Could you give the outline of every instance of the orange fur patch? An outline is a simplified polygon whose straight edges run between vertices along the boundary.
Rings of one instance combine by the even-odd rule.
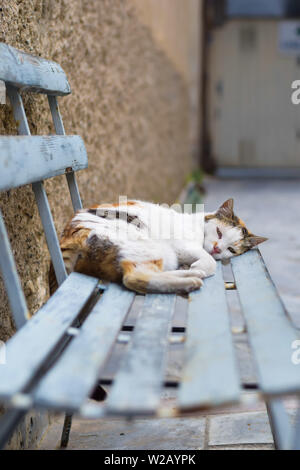
[[[148,289],[148,285],[151,277],[149,274],[147,274],[140,272],[136,272],[133,274],[129,274],[124,276],[123,279],[123,284],[129,289],[139,293],[143,294],[147,293]]]
[[[128,202],[115,203],[114,202],[113,207],[115,207],[127,205],[129,206],[138,205],[136,202],[132,201],[126,201]]]
[[[112,208],[115,208],[121,206],[132,206],[137,205],[139,204],[133,201],[126,201],[128,202],[114,203],[107,203],[96,205],[91,206],[90,209],[94,209],[103,208],[105,209],[114,207]]]
[[[162,259],[159,259],[155,260],[151,260],[140,263],[137,263],[130,260],[123,260],[121,263],[124,275],[129,274],[130,274],[135,270],[139,270],[137,271],[142,272],[143,270],[147,271],[151,270],[149,271],[159,272],[163,270],[163,261]]]
[[[148,261],[144,263],[145,265],[150,267],[150,269],[154,269],[153,268],[157,271],[162,271],[163,269],[163,260],[161,259],[156,259],[158,260],[154,260]]]
[[[87,238],[91,231],[91,229],[85,228],[78,224],[71,223],[64,229],[63,235],[61,239],[60,244],[62,250],[67,249],[81,249],[84,245]]]
[[[135,262],[129,260],[125,260],[121,263],[123,271],[123,281],[124,285],[130,289],[143,294],[148,291],[148,285],[150,280],[152,276],[151,272],[156,273],[161,272],[163,267],[163,262],[161,258],[157,260],[150,260],[139,264]]]
[[[241,224],[241,226],[246,228],[246,226],[242,219],[238,218],[238,222],[240,226]]]
[[[136,263],[133,262],[128,260],[125,260],[121,262],[121,264],[123,271],[124,275],[129,274],[131,274],[136,268]]]
[[[88,239],[91,229],[85,228],[78,222],[71,221],[66,227],[61,238],[60,245],[66,267],[68,272],[74,271],[99,278],[106,281],[117,282],[121,281],[122,277],[122,273],[117,260],[118,256],[118,249],[113,244],[108,245],[95,238]]]

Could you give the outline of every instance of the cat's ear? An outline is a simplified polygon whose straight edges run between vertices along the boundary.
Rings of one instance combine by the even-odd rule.
[[[254,247],[268,240],[268,238],[254,235],[251,234],[248,238],[247,236],[247,243],[250,248]]]
[[[217,211],[217,215],[218,214],[221,216],[228,218],[232,218],[233,214],[234,200],[231,198],[230,198],[223,203]]]

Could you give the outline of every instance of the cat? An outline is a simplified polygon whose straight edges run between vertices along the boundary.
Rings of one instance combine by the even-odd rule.
[[[63,231],[60,244],[67,272],[77,271],[107,281],[123,283],[127,288],[138,293],[171,293],[186,294],[200,288],[203,283],[203,278],[211,276],[216,272],[216,260],[225,260],[243,253],[266,240],[267,238],[254,235],[247,229],[243,221],[233,213],[233,199],[228,199],[213,213],[200,212],[192,214],[180,213],[172,208],[137,200],[122,201],[116,204],[104,204],[78,211]],[[57,287],[52,267],[50,275],[50,291],[53,292]]]

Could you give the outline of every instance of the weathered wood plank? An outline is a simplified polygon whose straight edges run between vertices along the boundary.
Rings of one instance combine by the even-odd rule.
[[[293,427],[290,422],[290,418],[286,408],[284,404],[283,399],[279,398],[275,398],[270,400],[266,402],[269,420],[275,445],[276,450],[289,450],[292,444],[291,440],[293,433]]]
[[[128,416],[138,414],[153,414],[159,403],[165,365],[166,354],[166,350],[168,343],[168,334],[170,330],[172,315],[173,317],[175,302],[175,295],[162,295],[147,294],[134,330],[132,342],[116,376],[114,384],[107,400],[107,409],[110,414],[119,414]]]
[[[6,344],[6,364],[0,366],[0,397],[5,399],[17,392],[21,392],[23,388],[28,383],[40,366],[42,362],[46,359],[62,337],[66,330],[73,322],[93,292],[98,282],[97,279],[76,273],[72,273],[57,291],[48,301]]]
[[[6,104],[6,85],[4,81],[0,80],[0,104]]]
[[[59,285],[66,279],[67,275],[62,256],[49,204],[42,180],[37,182],[33,183],[32,188],[35,194],[37,204],[45,232],[47,243],[52,259],[57,281]],[[30,131],[24,107],[22,98],[18,90],[12,86],[8,86],[7,91],[13,108],[13,112],[17,125],[19,135],[23,135],[30,136]],[[51,97],[55,99],[57,97]]]
[[[56,95],[68,95],[71,91],[65,72],[58,63],[41,58],[16,49],[9,45],[0,42],[0,79],[14,86],[32,91]]]
[[[240,392],[239,379],[236,366],[227,305],[221,263],[218,263],[215,276],[205,279],[203,287],[190,295],[187,330],[187,337],[185,347],[185,362],[178,397],[179,407],[183,409],[218,406],[226,403],[238,401]]]
[[[235,280],[246,321],[250,344],[257,368],[259,385],[263,393],[272,395],[277,394],[300,392],[300,378],[299,369],[292,363],[292,345],[295,340],[300,338],[300,332],[294,328],[287,316],[284,308],[258,250],[252,250],[240,257],[233,258],[232,265]]]
[[[99,372],[105,361],[117,337],[123,322],[135,297],[134,293],[116,284],[110,284],[85,321],[78,334],[64,352],[59,360],[41,381],[35,393],[35,400],[37,405],[72,411],[78,410],[95,385],[99,377]]]
[[[82,203],[75,175],[73,171],[66,173],[66,177],[68,184],[74,212],[76,212],[82,208]],[[65,131],[61,115],[59,109],[57,98],[56,96],[48,96],[48,100],[55,129],[57,135],[65,135]]]
[[[4,137],[0,136],[0,190],[5,190],[27,184],[40,181],[44,179],[63,174],[65,173],[67,168],[76,171],[87,167],[88,164],[86,151],[82,139],[78,136],[49,136],[45,137],[37,136],[14,136]]]
[[[63,258],[52,215],[49,203],[43,182],[37,182],[32,184],[32,188],[34,192],[40,216],[43,226],[46,238],[47,244],[52,260],[57,281],[59,286],[66,280],[67,274]]]

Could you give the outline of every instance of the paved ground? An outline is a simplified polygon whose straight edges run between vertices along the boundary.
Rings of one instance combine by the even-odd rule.
[[[117,419],[94,421],[74,420],[69,449],[155,449],[273,449],[273,442],[265,408],[262,403],[252,403],[253,393],[244,393],[245,404],[239,408],[223,410],[207,416],[202,416],[196,419],[154,420],[146,421],[141,419],[129,424]],[[277,287],[294,322],[300,327],[300,294],[299,283],[300,261],[300,244],[299,240],[300,226],[299,208],[300,196],[299,181],[237,181],[208,179],[205,184],[207,189],[206,210],[213,210],[230,196],[235,199],[236,212],[256,234],[269,237],[269,241],[261,246],[261,250]],[[241,374],[245,382],[253,382],[256,376],[249,355],[249,347],[243,334],[237,334],[236,344]],[[58,446],[62,423],[62,416],[57,416],[40,444],[39,449],[54,449]],[[235,294],[233,290],[229,298],[233,311],[232,322],[233,326],[242,326],[243,322]],[[289,402],[290,414],[294,416],[293,403]],[[171,395],[165,399],[173,400]]]

